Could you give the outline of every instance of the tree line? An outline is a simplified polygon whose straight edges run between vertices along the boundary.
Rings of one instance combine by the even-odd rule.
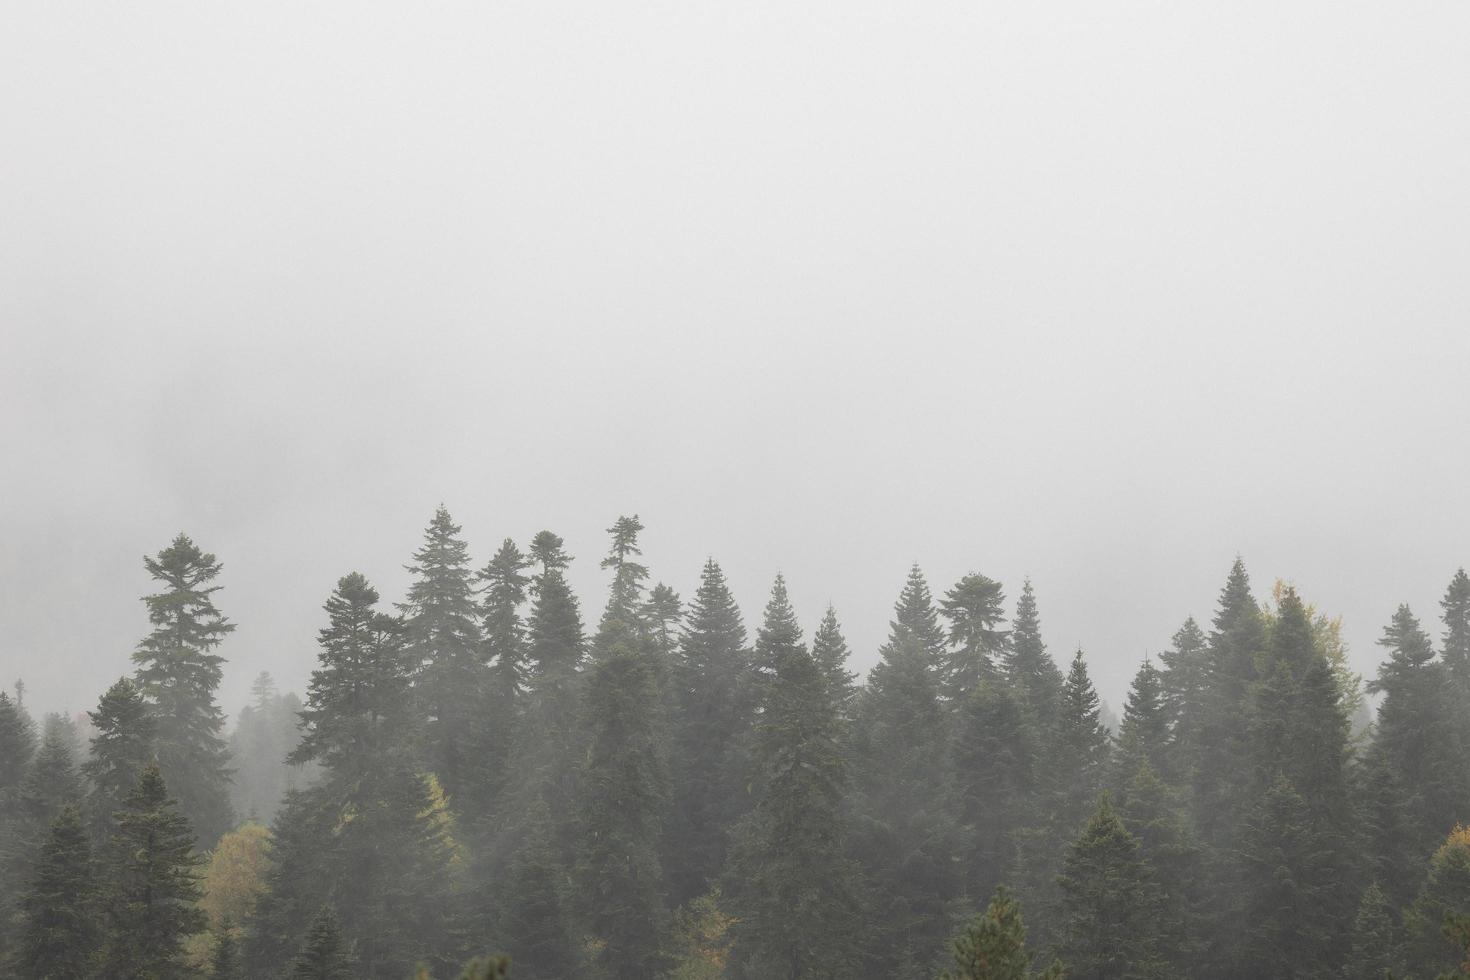
[[[18,695],[0,694],[0,973],[30,978],[367,977],[455,976],[465,959],[464,977],[773,978],[1357,978],[1470,976],[1470,576],[1457,571],[1441,600],[1439,643],[1406,605],[1384,627],[1382,666],[1367,685],[1349,669],[1338,623],[1280,584],[1259,600],[1237,559],[1206,627],[1187,618],[1162,653],[1139,664],[1116,733],[1107,726],[1081,650],[1059,665],[1043,640],[1038,595],[1025,581],[1011,611],[1001,583],[973,572],[936,597],[918,566],[909,571],[876,665],[859,684],[836,610],[827,608],[808,637],[778,575],[752,637],[718,562],[707,560],[687,602],[641,564],[639,518],[621,517],[609,530],[608,595],[595,625],[585,622],[561,538],[543,530],[523,549],[509,538],[478,568],[452,517],[440,507],[412,558],[407,596],[390,607],[361,573],[345,574],[325,601],[316,665],[304,698],[279,693],[264,674],[230,735],[216,697],[232,624],[216,605],[221,563],[182,534],[144,565],[157,590],[145,598],[151,629],[134,650],[135,673],[107,686],[86,728],[54,715],[37,728]]]

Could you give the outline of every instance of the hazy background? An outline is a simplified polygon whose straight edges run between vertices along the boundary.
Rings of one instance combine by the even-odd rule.
[[[1141,655],[1160,649],[1188,613],[1207,619],[1234,554],[1242,553],[1261,593],[1280,575],[1345,622],[1355,661],[1370,669],[1383,622],[1406,599],[1428,623],[1457,564],[1470,562],[1470,387],[1470,5],[1458,3],[647,3],[301,4],[4,4],[0,16],[0,680],[25,676],[34,708],[91,708],[146,630],[142,560],[182,529],[225,562],[219,606],[238,623],[221,701],[233,714],[260,668],[302,691],[334,580],[357,568],[397,600],[422,529],[441,500],[462,523],[479,565],[504,536],[563,533],[589,621],[603,605],[605,529],[620,513],[640,513],[652,572],[688,597],[707,554],[722,561],[753,626],[775,572],[785,571],[807,629],[835,601],[863,670],[871,664],[910,561],[919,560],[937,593],[972,568],[1003,580],[1011,600],[1030,574],[1055,655],[1084,643],[1103,694],[1116,707]]]

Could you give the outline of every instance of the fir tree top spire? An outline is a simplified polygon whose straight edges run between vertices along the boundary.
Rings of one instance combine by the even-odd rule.
[[[890,623],[890,635],[886,648],[897,648],[906,637],[913,637],[921,645],[932,668],[939,669],[945,650],[945,634],[939,623],[939,616],[923,574],[916,561],[911,567],[904,586],[895,604],[895,617]]]
[[[1444,659],[1456,676],[1470,684],[1470,578],[1463,567],[1458,569],[1447,588],[1445,596],[1441,603],[1445,628],[1443,639]]]
[[[780,661],[788,652],[802,646],[802,631],[790,601],[784,576],[778,573],[772,587],[770,598],[765,608],[763,622],[757,633],[756,645],[757,667],[765,673],[773,674],[778,670]]]

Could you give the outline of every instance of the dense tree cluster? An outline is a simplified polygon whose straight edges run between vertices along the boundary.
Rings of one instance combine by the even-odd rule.
[[[1438,639],[1403,605],[1384,628],[1382,668],[1365,687],[1347,668],[1338,625],[1285,586],[1258,600],[1241,561],[1230,570],[1207,629],[1187,618],[1164,651],[1141,662],[1114,732],[1079,650],[1061,667],[1046,648],[1037,590],[1024,581],[1009,616],[1003,584],[974,572],[936,593],[916,565],[903,582],[876,666],[858,683],[836,610],[826,608],[808,633],[779,575],[751,632],[717,561],[707,560],[687,604],[640,561],[641,521],[623,516],[609,530],[607,601],[590,629],[565,574],[572,559],[553,532],[503,542],[480,568],[447,510],[438,509],[408,567],[414,579],[403,602],[389,605],[361,573],[344,574],[326,599],[316,661],[303,701],[262,675],[228,739],[216,694],[232,623],[214,606],[221,564],[181,535],[144,565],[159,588],[145,599],[151,629],[135,650],[136,673],[105,686],[84,741],[68,719],[31,720],[20,692],[0,696],[0,973],[22,977],[316,977],[715,978],[1278,978],[1470,976],[1470,577],[1458,572],[1443,597]]]

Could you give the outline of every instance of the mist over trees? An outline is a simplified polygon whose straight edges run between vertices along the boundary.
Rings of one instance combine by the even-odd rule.
[[[85,736],[72,718],[31,718],[22,688],[0,694],[0,974],[25,978],[458,976],[523,980],[773,978],[1337,978],[1470,976],[1470,575],[1457,571],[1431,619],[1400,605],[1383,628],[1381,667],[1366,683],[1348,668],[1338,622],[1285,584],[1261,591],[1237,559],[1206,618],[1185,617],[1166,648],[1140,662],[1119,719],[1109,724],[1081,649],[1057,657],[1045,641],[1044,599],[1028,580],[1008,586],[974,570],[946,588],[908,568],[877,663],[864,679],[850,672],[840,609],[797,610],[779,574],[749,622],[714,557],[680,593],[641,563],[641,520],[620,516],[608,530],[607,593],[589,619],[565,575],[573,558],[553,531],[498,543],[478,565],[449,512],[440,507],[408,562],[413,581],[401,602],[386,601],[364,575],[348,569],[326,594],[311,680],[298,696],[261,673],[229,730],[217,696],[232,633],[223,563],[182,534],[144,562],[147,622],[128,678],[99,677]]]

